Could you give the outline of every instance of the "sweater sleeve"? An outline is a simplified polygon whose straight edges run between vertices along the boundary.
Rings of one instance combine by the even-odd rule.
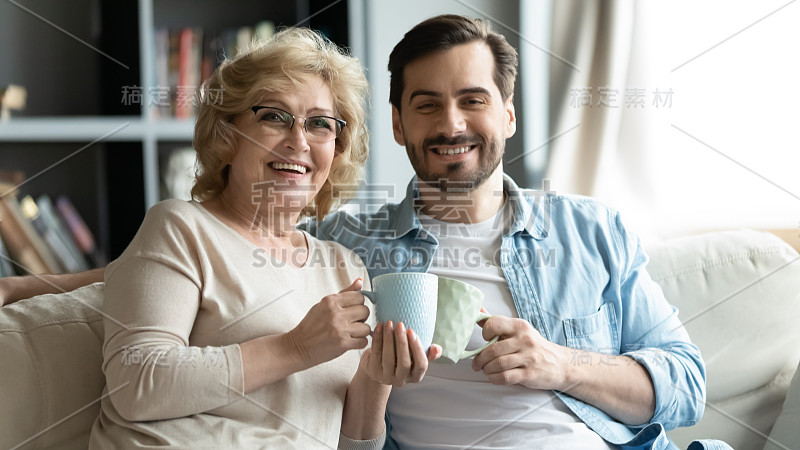
[[[103,366],[111,402],[122,418],[132,421],[144,421],[177,418],[212,410],[236,400],[244,385],[241,352],[237,344],[219,347],[195,347],[189,345],[189,339],[201,300],[202,281],[191,234],[191,226],[167,214],[150,211],[128,249],[106,272],[104,315],[105,339],[103,348],[104,358]]]
[[[374,439],[366,440],[354,440],[340,433],[339,438],[339,442],[337,448],[341,450],[367,450],[380,449],[384,448],[384,444],[386,439],[386,433],[385,431],[380,435]]]

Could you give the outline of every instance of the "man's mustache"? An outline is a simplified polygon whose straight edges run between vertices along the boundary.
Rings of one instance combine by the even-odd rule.
[[[484,140],[478,135],[449,137],[442,135],[424,139],[422,143],[422,148],[426,149],[426,150],[433,146],[459,146],[484,145]]]

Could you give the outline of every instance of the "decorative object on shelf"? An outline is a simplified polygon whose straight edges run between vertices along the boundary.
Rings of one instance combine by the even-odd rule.
[[[191,190],[194,184],[197,157],[194,148],[190,147],[184,147],[172,151],[167,159],[166,164],[161,166],[162,189],[163,187],[162,199],[172,198],[184,200],[191,200]]]
[[[27,96],[27,92],[25,88],[18,85],[11,84],[0,90],[0,121],[8,121],[11,116],[11,110],[22,110],[25,108]]]
[[[0,198],[13,192],[16,191],[16,186],[20,185],[25,180],[25,175],[22,171],[0,169],[0,187]]]

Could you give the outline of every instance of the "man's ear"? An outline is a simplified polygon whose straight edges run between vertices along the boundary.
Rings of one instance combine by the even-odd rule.
[[[510,138],[515,134],[516,130],[516,121],[515,108],[513,102],[513,94],[506,100],[505,109],[506,119],[505,123],[506,133],[506,138]]]
[[[401,146],[406,146],[405,139],[403,133],[399,110],[392,104],[392,126],[394,138],[397,143]]]

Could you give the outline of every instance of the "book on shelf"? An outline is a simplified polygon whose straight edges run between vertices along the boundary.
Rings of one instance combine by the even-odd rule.
[[[56,210],[58,214],[73,240],[78,248],[93,267],[104,267],[107,263],[107,259],[103,251],[97,245],[93,234],[77,210],[67,196],[61,195],[56,200]]]
[[[155,59],[153,66],[155,83],[150,92],[151,106],[155,116],[161,118],[174,117],[182,119],[192,118],[201,100],[199,93],[202,83],[207,80],[224,59],[231,58],[250,48],[254,40],[260,41],[270,38],[276,29],[273,22],[265,20],[251,26],[224,29],[220,31],[204,29],[200,27],[187,27],[175,29],[159,28],[154,31],[153,52]]]
[[[61,268],[51,250],[33,226],[24,215],[16,193],[16,187],[11,185],[0,185],[0,232],[11,259],[15,261],[22,271],[34,274],[61,273]]]
[[[204,82],[210,78],[214,70],[218,65],[222,55],[223,43],[221,37],[212,35],[203,39],[202,48],[200,58],[200,77],[201,83]]]
[[[180,32],[179,45],[179,59],[176,113],[176,118],[183,119],[191,118],[194,114],[197,104],[197,94],[199,91],[200,83],[202,39],[203,31],[201,28],[185,28]]]
[[[46,193],[34,199],[31,195],[20,196],[17,192],[17,187],[23,177],[8,177],[17,172],[0,171],[0,276],[8,276],[24,274],[43,274],[86,271],[94,267],[104,267],[107,261],[103,252],[97,247],[92,233],[69,199],[62,194],[54,202]]]
[[[35,201],[31,196],[24,197],[21,201],[22,211],[33,224],[39,233],[50,247],[64,271],[71,273],[85,271],[91,268],[81,252],[75,244],[55,210],[53,204],[48,195],[40,195]]]
[[[167,118],[171,116],[170,105],[171,105],[170,88],[171,84],[170,77],[170,63],[169,59],[170,49],[170,37],[168,29],[159,29],[155,31],[154,36],[155,74],[154,78],[155,82],[155,87],[150,93],[154,116],[158,118]]]
[[[254,36],[256,40],[260,42],[270,39],[275,32],[275,26],[273,22],[268,20],[264,20],[256,24],[254,31]]]
[[[177,99],[177,89],[179,76],[180,62],[180,36],[181,30],[167,30],[167,42],[168,46],[167,55],[167,71],[169,106],[170,116],[175,117],[176,113]]]
[[[11,276],[17,275],[13,265],[12,260],[6,248],[1,235],[0,236],[0,277]]]
[[[51,273],[62,273],[69,270],[68,267],[71,262],[69,256],[53,230],[48,227],[41,215],[35,202],[31,196],[25,196],[19,201],[21,211],[24,217],[31,223],[38,234],[47,245],[52,255],[59,267],[58,270]]]
[[[253,37],[253,28],[245,26],[239,28],[236,33],[236,55],[248,51],[251,45]]]

